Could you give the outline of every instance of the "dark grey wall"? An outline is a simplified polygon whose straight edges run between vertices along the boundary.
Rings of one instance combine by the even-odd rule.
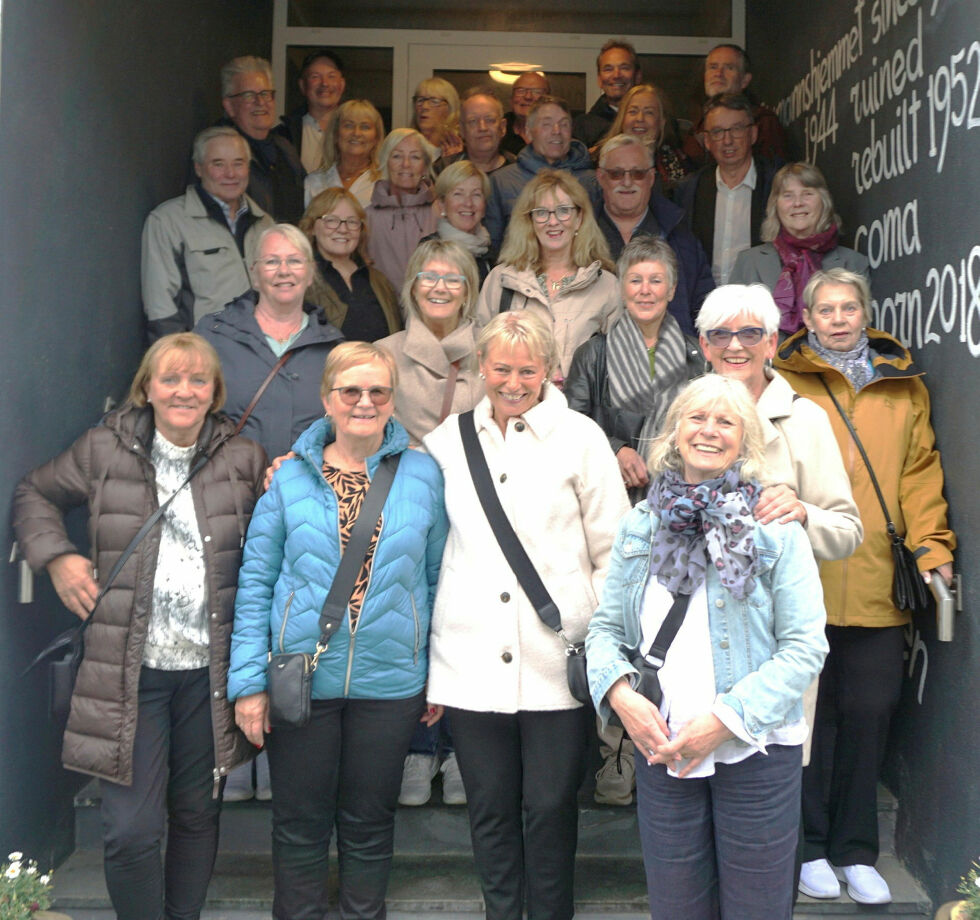
[[[980,224],[980,46],[980,8],[974,0],[925,0],[894,3],[877,0],[825,0],[811,21],[799,18],[799,4],[748,4],[747,33],[758,95],[781,110],[800,152],[811,157],[825,173],[850,235],[873,262],[873,291],[878,304],[874,324],[905,341],[924,370],[933,402],[932,418],[943,457],[952,524],[961,540],[955,563],[965,582],[965,611],[958,617],[954,644],[936,642],[934,624],[923,619],[909,631],[911,663],[886,765],[886,779],[900,801],[897,842],[899,853],[937,902],[952,897],[956,884],[980,850],[980,734],[977,730],[977,702],[980,698],[980,556],[974,536],[980,519],[977,396],[980,384]],[[854,105],[867,97],[872,105]]]
[[[99,419],[106,396],[121,398],[140,357],[142,337],[139,286],[139,232],[149,209],[181,191],[192,136],[219,114],[218,69],[227,58],[244,53],[271,53],[272,0],[175,0],[135,3],[124,0],[6,0],[3,5],[0,63],[0,307],[4,331],[0,339],[0,522],[0,554],[10,549],[9,506],[14,484],[27,470],[65,448],[88,425]],[[37,579],[38,601],[30,605],[17,604],[15,566],[4,566],[0,581],[0,853],[20,849],[42,858],[63,848],[70,821],[70,795],[82,778],[58,767],[58,740],[45,721],[43,680],[14,680],[28,658],[71,620],[54,598],[46,576]]]

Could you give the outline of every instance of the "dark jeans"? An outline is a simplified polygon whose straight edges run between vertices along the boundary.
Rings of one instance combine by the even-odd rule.
[[[905,641],[903,627],[866,628],[827,626],[826,631],[830,649],[820,677],[811,758],[803,776],[804,861],[827,857],[834,865],[874,865],[878,856],[877,783],[883,763],[891,718],[900,699]]]
[[[424,692],[407,699],[385,700],[313,700],[310,724],[298,729],[275,728],[267,737],[273,800],[273,864],[275,887],[273,913],[276,920],[323,920],[327,912],[328,850],[333,827],[337,828],[340,886],[340,918],[385,918],[385,899],[393,851],[394,821],[404,762],[414,727],[423,710]]]
[[[680,779],[669,775],[664,765],[649,766],[643,758],[636,758],[637,811],[652,920],[790,920],[792,913],[794,863],[797,850],[802,747],[770,745],[767,754],[757,753],[737,764],[717,764],[713,777]]]
[[[422,754],[433,756],[447,756],[453,752],[453,741],[451,727],[451,719],[445,714],[435,725],[429,726],[421,722],[417,723],[410,742],[409,753]]]
[[[567,920],[573,916],[574,861],[577,842],[577,791],[583,779],[588,724],[592,722],[591,714],[581,709],[503,714],[451,709],[451,715],[458,762],[466,793],[475,860],[483,891],[487,920],[521,920],[526,886],[528,920]]]
[[[109,895],[119,920],[196,920],[200,915],[214,863],[218,841],[220,798],[213,797],[214,755],[208,669],[165,671],[143,667],[140,674],[137,721],[133,754],[133,782],[131,786],[101,781],[105,876]],[[167,839],[165,867],[161,865],[161,844],[166,827]]]

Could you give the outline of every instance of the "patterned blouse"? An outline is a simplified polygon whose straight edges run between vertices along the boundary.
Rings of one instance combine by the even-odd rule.
[[[349,538],[359,513],[370,482],[366,472],[357,472],[342,470],[324,462],[322,470],[325,479],[337,495],[339,522],[342,549],[346,549]],[[363,601],[370,578],[373,560],[383,522],[383,515],[379,520],[372,535],[366,557],[358,573],[349,604],[350,630],[355,633]]]

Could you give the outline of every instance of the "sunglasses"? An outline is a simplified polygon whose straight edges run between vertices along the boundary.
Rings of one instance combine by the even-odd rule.
[[[372,404],[376,407],[387,405],[392,399],[393,387],[375,386],[362,388],[357,386],[333,387],[330,392],[337,392],[341,401],[346,405],[353,406],[359,403],[363,393],[367,393]]]
[[[735,335],[744,347],[751,347],[756,345],[764,338],[765,332],[763,327],[750,326],[735,330],[722,328],[707,330],[704,335],[708,342],[714,347],[727,347]]]

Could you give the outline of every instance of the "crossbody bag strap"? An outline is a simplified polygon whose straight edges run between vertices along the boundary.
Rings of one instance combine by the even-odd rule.
[[[477,495],[491,528],[503,554],[523,590],[531,602],[541,620],[558,634],[568,647],[573,646],[563,633],[559,610],[548,592],[507,517],[494,487],[486,458],[478,440],[473,411],[458,415],[459,428],[466,458]]]
[[[439,417],[440,424],[447,418],[451,411],[455,388],[458,377],[461,361],[457,360],[450,363],[450,369],[445,386],[443,400]]]
[[[287,350],[279,359],[259,386],[240,418],[234,430],[234,435],[239,435],[246,422],[267,388],[279,371],[291,357],[294,353],[294,350]]]
[[[381,515],[385,500],[390,491],[401,457],[400,453],[383,457],[369,485],[320,614],[319,623],[321,634],[314,659],[314,668],[319,657],[326,649],[331,636],[337,631],[343,619],[360,570],[366,558],[371,539]]]
[[[501,292],[498,313],[510,312],[515,292],[513,289],[504,287]]]
[[[690,594],[679,594],[674,597],[672,605],[645,657],[658,670],[663,666],[667,652],[678,632],[685,618],[690,600]]]

